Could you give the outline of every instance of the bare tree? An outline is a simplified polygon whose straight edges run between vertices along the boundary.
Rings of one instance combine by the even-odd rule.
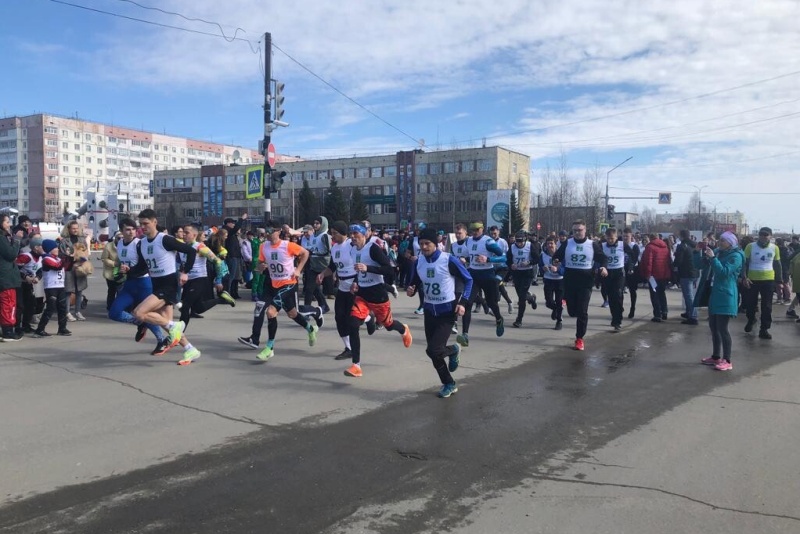
[[[656,230],[657,220],[656,215],[656,211],[653,209],[648,207],[644,207],[639,215],[639,227],[641,232],[646,233],[652,232]]]
[[[581,204],[586,207],[586,219],[587,227],[597,230],[599,221],[599,212],[603,195],[601,173],[600,168],[596,166],[586,171],[584,177],[581,195]]]

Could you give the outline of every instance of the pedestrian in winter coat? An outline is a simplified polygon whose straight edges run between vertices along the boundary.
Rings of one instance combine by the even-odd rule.
[[[666,288],[672,277],[672,265],[671,252],[667,244],[656,235],[651,234],[639,264],[639,270],[641,278],[648,283],[653,311],[652,322],[660,322],[668,318],[668,312],[666,294]]]
[[[20,339],[20,335],[14,332],[14,328],[16,324],[17,288],[21,287],[21,279],[20,272],[15,263],[20,249],[19,241],[11,232],[11,222],[8,214],[0,214],[0,325],[2,329],[2,341],[14,341]]]
[[[744,252],[738,245],[738,238],[730,232],[724,232],[718,242],[719,249],[707,248],[704,253],[704,268],[695,302],[696,306],[705,299],[704,291],[708,291],[709,326],[712,334],[712,355],[701,360],[702,364],[713,365],[718,370],[727,371],[732,369],[731,361],[732,341],[728,328],[730,319],[738,314],[739,282],[745,262]],[[708,277],[713,277],[711,285],[707,284]]]

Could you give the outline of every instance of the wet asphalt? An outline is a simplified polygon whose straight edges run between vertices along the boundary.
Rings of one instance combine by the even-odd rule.
[[[66,487],[0,508],[0,532],[20,534],[32,532],[129,533],[147,532],[216,533],[319,533],[366,508],[426,497],[426,505],[387,524],[376,522],[367,531],[390,534],[457,530],[470,509],[458,502],[480,501],[517,485],[531,474],[547,472],[546,461],[558,454],[576,460],[590,457],[591,451],[639,427],[672,408],[721,385],[730,384],[796,357],[800,326],[789,320],[775,323],[771,342],[742,333],[742,317],[731,325],[734,339],[734,372],[720,373],[697,363],[711,352],[706,324],[693,327],[670,323],[649,324],[624,334],[601,333],[589,339],[585,353],[565,348],[551,351],[517,367],[471,378],[459,383],[460,392],[445,401],[427,392],[345,421],[329,424],[301,424],[267,429],[209,451],[96,482]],[[547,331],[538,330],[532,336],[548,336]]]

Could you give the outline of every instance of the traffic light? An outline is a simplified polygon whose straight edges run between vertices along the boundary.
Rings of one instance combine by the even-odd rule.
[[[288,173],[285,171],[272,171],[270,174],[270,191],[273,193],[277,193],[280,189],[284,182],[284,178]]]
[[[610,204],[609,204],[607,208],[607,220],[611,221],[614,218],[615,214],[615,206]]]
[[[285,88],[285,84],[276,80],[275,85],[275,93],[274,98],[275,104],[275,108],[274,121],[281,121],[285,111],[283,107],[285,98],[283,92]]]

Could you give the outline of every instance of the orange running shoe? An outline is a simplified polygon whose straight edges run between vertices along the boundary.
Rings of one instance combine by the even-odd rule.
[[[360,366],[354,363],[351,367],[344,371],[344,375],[350,377],[362,377],[363,374]]]
[[[580,351],[586,350],[585,349],[584,343],[583,339],[579,338],[575,341],[574,349]]]
[[[406,348],[409,348],[412,344],[412,336],[409,325],[404,324],[405,330],[405,331],[402,335],[402,337],[403,343]]]

